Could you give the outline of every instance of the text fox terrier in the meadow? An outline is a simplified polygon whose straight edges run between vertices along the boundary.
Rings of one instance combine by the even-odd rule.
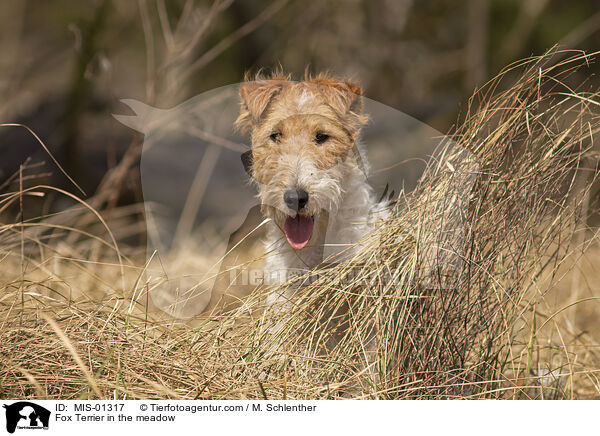
[[[326,75],[310,76],[299,82],[292,81],[289,76],[277,75],[245,82],[240,87],[241,109],[236,125],[243,132],[250,131],[252,143],[250,152],[243,159],[249,173],[256,184],[263,214],[269,218],[266,245],[267,258],[266,274],[272,282],[283,282],[290,278],[288,273],[309,270],[319,265],[333,253],[347,251],[373,228],[374,219],[384,216],[367,180],[367,167],[364,154],[360,148],[359,139],[361,129],[369,119],[362,111],[362,88],[347,80],[340,80]],[[283,295],[270,295],[266,304],[273,304],[280,297],[289,297],[293,291],[292,287]]]

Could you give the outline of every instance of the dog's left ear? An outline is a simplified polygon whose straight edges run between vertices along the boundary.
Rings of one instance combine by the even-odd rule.
[[[362,115],[363,112],[362,99],[363,90],[360,86],[347,80],[343,80],[337,84],[336,88],[341,92],[341,96],[342,100],[341,105],[345,109],[358,115]]]
[[[249,150],[243,153],[242,152],[241,158],[242,164],[247,174],[251,177],[252,177],[252,167],[253,159],[252,150]]]
[[[369,117],[363,114],[362,95],[363,91],[360,86],[348,80],[340,80],[328,77],[318,76],[309,80],[309,81],[317,85],[320,91],[334,110],[346,119],[347,123],[358,132],[362,126],[368,122]]]

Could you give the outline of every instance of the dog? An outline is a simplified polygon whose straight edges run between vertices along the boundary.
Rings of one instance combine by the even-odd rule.
[[[361,87],[349,80],[336,78],[328,74],[308,75],[301,81],[293,81],[289,75],[275,74],[269,77],[257,77],[242,83],[239,90],[241,109],[235,125],[242,133],[251,132],[251,150],[242,159],[252,180],[257,186],[261,212],[269,221],[265,239],[266,265],[265,281],[270,284],[285,283],[294,275],[310,270],[333,258],[337,259],[352,252],[353,247],[372,229],[376,220],[385,218],[387,212],[376,199],[367,179],[368,167],[360,141],[361,129],[370,119],[363,111]],[[288,286],[285,290],[269,295],[266,302],[268,307],[288,299],[296,292],[295,286]]]

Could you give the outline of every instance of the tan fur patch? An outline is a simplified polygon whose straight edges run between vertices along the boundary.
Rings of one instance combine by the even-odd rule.
[[[281,155],[290,154],[303,155],[319,169],[329,169],[346,159],[349,153],[353,149],[361,128],[369,119],[362,114],[361,96],[362,90],[359,86],[348,81],[321,75],[313,78],[308,77],[303,82],[293,82],[287,77],[280,76],[243,83],[240,89],[241,109],[236,125],[243,131],[252,130],[253,174],[257,181],[264,184],[277,183],[277,173],[283,171],[280,162]],[[317,134],[327,135],[327,140],[318,144]]]

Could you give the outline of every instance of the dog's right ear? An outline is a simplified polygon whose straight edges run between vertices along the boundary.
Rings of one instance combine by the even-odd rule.
[[[260,122],[261,117],[265,112],[273,98],[281,91],[284,81],[276,79],[261,80],[244,82],[240,87],[239,93],[241,101],[241,105],[240,114],[235,123],[235,125],[243,134],[254,125]]]

